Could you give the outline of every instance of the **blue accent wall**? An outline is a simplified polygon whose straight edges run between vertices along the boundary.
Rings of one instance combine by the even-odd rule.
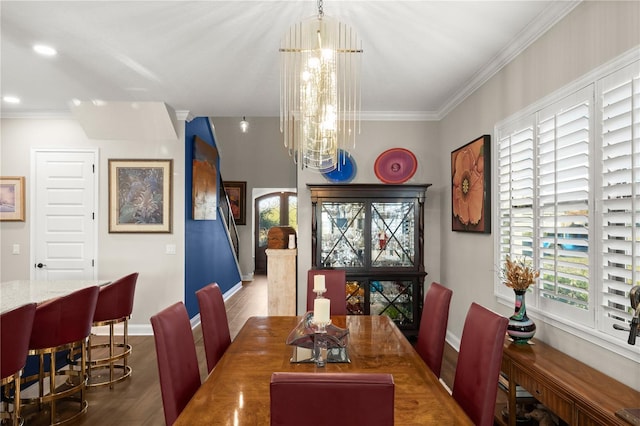
[[[210,283],[216,282],[224,293],[240,282],[241,278],[233,254],[233,249],[229,243],[223,220],[218,216],[216,220],[192,220],[192,165],[194,141],[196,136],[212,146],[217,147],[215,141],[209,119],[205,117],[198,117],[186,123],[185,130],[185,264],[185,302],[190,318],[194,317],[199,311],[197,300],[195,292]],[[218,172],[217,179],[218,205],[220,205],[219,197],[220,191],[220,169],[219,162],[216,166]]]

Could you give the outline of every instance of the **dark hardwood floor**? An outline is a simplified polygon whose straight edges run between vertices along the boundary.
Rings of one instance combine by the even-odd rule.
[[[89,406],[86,414],[69,425],[104,426],[164,426],[164,419],[157,368],[153,336],[129,336],[133,349],[129,361],[133,370],[132,377],[115,385],[111,391],[108,386],[87,390]],[[232,338],[236,336],[244,323],[250,316],[267,314],[267,282],[265,276],[258,276],[251,282],[244,283],[243,288],[226,302],[229,325]],[[442,379],[450,388],[453,381],[457,352],[446,344],[442,372]],[[200,328],[196,327],[194,333],[202,380],[206,379],[206,361]],[[27,418],[26,426],[38,426],[47,424],[46,419],[38,417]]]

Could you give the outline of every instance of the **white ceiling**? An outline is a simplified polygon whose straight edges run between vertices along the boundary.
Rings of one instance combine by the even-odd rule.
[[[1,57],[1,95],[15,95],[22,99],[19,105],[2,104],[2,117],[68,114],[70,99],[114,101],[163,101],[176,110],[188,111],[195,116],[279,116],[279,49],[281,37],[291,25],[317,13],[317,1],[3,1],[0,5]],[[363,79],[362,108],[365,118],[439,119],[574,7],[579,1],[371,1],[324,1],[324,13],[352,26],[363,41],[362,74]],[[59,54],[51,59],[38,56],[31,48],[35,42],[55,46]]]

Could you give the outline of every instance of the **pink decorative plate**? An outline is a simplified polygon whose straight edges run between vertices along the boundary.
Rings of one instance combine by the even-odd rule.
[[[379,155],[374,164],[374,171],[378,179],[383,182],[389,184],[397,184],[405,182],[413,176],[417,169],[417,160],[414,154],[409,150],[402,148],[392,148]]]

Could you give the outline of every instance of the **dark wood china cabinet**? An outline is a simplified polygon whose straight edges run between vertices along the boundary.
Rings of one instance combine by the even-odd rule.
[[[415,337],[419,327],[423,298],[423,286],[426,273],[424,267],[424,205],[428,184],[415,185],[411,184],[394,185],[382,184],[307,184],[311,192],[312,212],[312,267],[316,269],[345,269],[347,278],[345,293],[348,314],[388,315],[408,337]]]

